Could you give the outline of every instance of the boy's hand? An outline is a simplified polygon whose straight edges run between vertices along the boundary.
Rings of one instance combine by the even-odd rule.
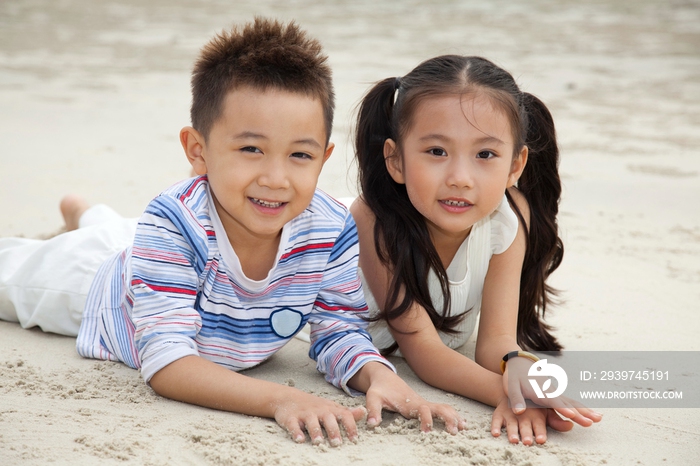
[[[308,432],[312,443],[318,446],[324,439],[323,430],[325,430],[331,446],[339,446],[342,442],[340,426],[344,427],[348,439],[353,442],[357,441],[357,431],[356,422],[364,417],[366,410],[362,406],[350,409],[328,400],[300,391],[295,391],[293,395],[278,403],[274,411],[274,417],[278,424],[287,430],[291,435],[294,441],[302,444],[306,439],[304,431]]]
[[[465,422],[453,407],[447,405],[428,402],[421,397],[412,389],[397,375],[382,363],[370,362],[365,365],[351,381],[358,390],[362,389],[364,384],[369,385],[365,390],[368,413],[367,424],[371,429],[381,424],[381,415],[382,409],[387,409],[398,413],[407,418],[416,418],[420,420],[421,430],[426,433],[432,429],[434,417],[442,420],[445,424],[445,428],[449,433],[454,434],[466,427]]]
[[[357,439],[356,421],[362,418],[366,412],[364,407],[349,409],[329,400],[312,395],[292,387],[250,377],[227,369],[211,361],[192,355],[176,360],[156,373],[150,381],[151,387],[161,396],[205,407],[262,417],[273,418],[290,433],[296,442],[305,442],[305,429],[315,445],[323,442],[323,428],[332,446],[340,445],[342,441],[340,426],[344,427],[349,440],[353,441]]]

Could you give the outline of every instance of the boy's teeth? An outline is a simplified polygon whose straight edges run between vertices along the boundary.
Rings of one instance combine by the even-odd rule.
[[[270,202],[263,200],[255,198],[251,198],[254,202],[262,206],[270,208],[277,208],[279,207],[284,203],[280,202]]]
[[[461,201],[445,200],[444,203],[451,206],[459,206],[463,207],[468,205],[468,203]]]

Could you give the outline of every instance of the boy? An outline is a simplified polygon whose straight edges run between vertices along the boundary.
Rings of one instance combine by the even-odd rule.
[[[82,356],[122,362],[140,370],[145,381],[161,396],[207,407],[272,418],[289,431],[295,441],[304,442],[306,429],[314,443],[322,442],[324,428],[332,446],[341,444],[340,423],[351,441],[357,439],[356,421],[365,414],[363,408],[348,409],[293,388],[251,378],[236,372],[256,365],[275,353],[309,321],[312,329],[310,354],[329,382],[348,391],[366,392],[370,427],[379,424],[383,406],[409,417],[420,417],[423,430],[430,429],[433,414],[443,419],[451,433],[463,427],[463,422],[450,407],[425,402],[395,375],[390,364],[375,350],[365,329],[366,307],[357,273],[357,233],[351,215],[333,199],[316,189],[317,179],[334,146],[330,141],[334,104],[331,74],[318,42],[307,38],[296,26],[258,19],[243,29],[218,35],[204,48],[192,74],[192,126],[181,130],[181,143],[197,177],[170,187],[148,205],[133,234],[127,221],[99,221],[100,207],[86,210],[67,201],[62,207],[90,225],[45,241],[0,238],[0,318],[54,332],[77,336],[77,350]]]

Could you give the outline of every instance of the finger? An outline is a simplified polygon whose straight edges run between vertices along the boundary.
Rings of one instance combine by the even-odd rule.
[[[573,422],[563,419],[558,415],[556,411],[552,409],[548,409],[547,418],[547,425],[558,431],[563,432],[567,432],[571,430],[574,426]]]
[[[600,422],[602,419],[602,415],[578,402],[565,397],[563,397],[558,401],[559,403],[555,407],[559,413],[573,421],[585,427],[591,426],[593,422]],[[558,409],[560,405],[563,409]]]
[[[466,423],[456,411],[450,407],[442,405],[438,405],[433,411],[433,416],[442,420],[445,424],[445,430],[449,433],[455,435],[466,427]]]
[[[519,433],[523,444],[529,446],[533,444],[533,428],[530,419],[527,417],[525,417],[519,421]]]
[[[540,445],[545,443],[547,439],[546,416],[544,417],[537,417],[533,423],[533,429],[535,437],[535,442]],[[550,410],[546,410],[549,412]]]
[[[577,411],[583,416],[587,418],[596,423],[602,421],[603,415],[589,408],[582,406],[576,406]]]
[[[586,417],[581,414],[572,404],[567,402],[569,400],[565,400],[561,402],[563,403],[564,407],[560,409],[557,407],[557,411],[564,416],[574,422],[584,427],[592,425],[593,421]]]
[[[521,391],[518,388],[509,390],[509,400],[513,413],[517,415],[523,413],[526,409],[526,403]]]
[[[367,417],[367,425],[369,428],[373,428],[377,426],[381,423],[382,419],[381,412],[382,414],[382,401],[378,395],[372,395],[368,394],[366,398],[366,404],[368,412]]]
[[[521,386],[519,377],[517,377],[517,371],[514,373],[509,371],[507,383],[508,387],[508,396],[511,408],[515,414],[520,414],[526,410],[526,405]]]
[[[576,410],[576,415],[573,417],[569,417],[570,420],[584,427],[588,427],[592,425],[593,421],[587,417],[584,416],[577,411]]]
[[[418,410],[417,416],[420,422],[421,427],[421,431],[426,433],[431,431],[433,426],[433,420],[432,413],[429,406],[425,405],[421,405]]]
[[[508,437],[509,442],[515,444],[519,443],[518,426],[518,419],[514,416],[509,416],[506,420],[506,430]]]
[[[559,414],[567,418],[572,419],[579,415],[578,411],[569,403],[568,403],[566,399],[562,397],[561,399],[548,399],[538,400],[539,404],[555,409]]]
[[[291,418],[282,426],[289,432],[293,440],[297,443],[304,443],[306,439],[305,435],[302,429],[302,425],[297,418]]]
[[[353,417],[354,421],[359,421],[363,419],[367,414],[368,413],[367,409],[363,406],[356,406],[358,407],[351,408],[350,411]]]
[[[353,410],[345,411],[336,417],[337,419],[344,428],[348,439],[354,443],[357,443],[358,434],[355,415]],[[363,414],[365,411],[363,407],[360,407]]]
[[[336,447],[342,445],[342,440],[337,418],[331,413],[326,413],[322,419],[322,423],[328,437],[329,442],[332,447]]]
[[[312,444],[317,445],[321,444],[323,441],[323,433],[319,422],[317,418],[314,416],[308,419],[305,423],[306,429],[311,439]]]
[[[492,436],[499,437],[501,433],[502,428],[505,424],[505,420],[503,416],[496,410],[492,418],[491,429]]]

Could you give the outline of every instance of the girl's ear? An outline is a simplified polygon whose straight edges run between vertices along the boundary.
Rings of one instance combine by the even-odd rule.
[[[188,160],[192,167],[194,172],[198,175],[203,175],[207,173],[206,159],[203,156],[206,146],[204,138],[199,131],[191,127],[184,127],[180,132],[180,140]]]
[[[396,143],[391,139],[386,139],[384,145],[383,151],[386,168],[394,181],[399,184],[405,184],[404,176],[402,170],[401,160],[396,151]]]
[[[507,187],[511,187],[515,185],[520,177],[527,163],[529,151],[527,146],[523,146],[523,147],[518,157],[514,159],[511,166],[511,170],[509,174]]]

